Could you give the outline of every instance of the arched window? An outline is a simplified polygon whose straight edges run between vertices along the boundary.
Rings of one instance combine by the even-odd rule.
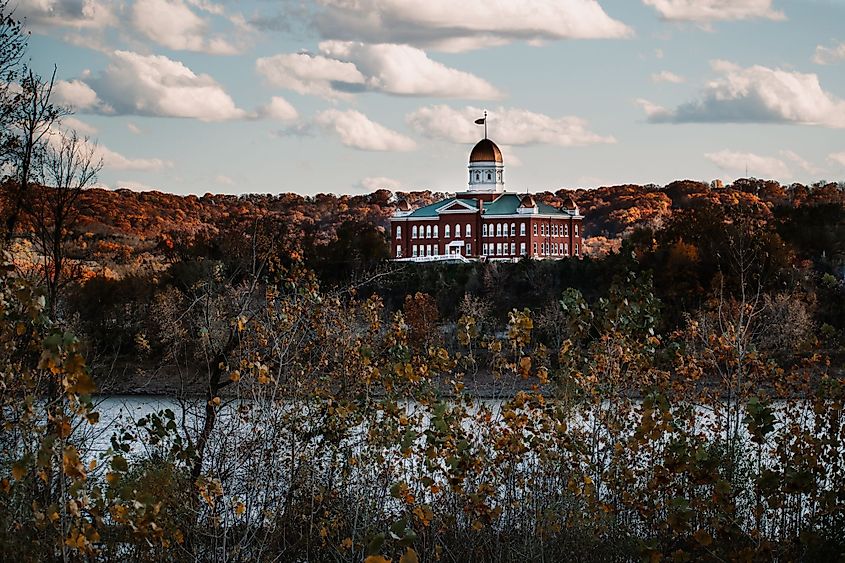
[[[497,223],[496,226],[496,236],[498,237],[502,236],[502,225],[501,223]]]
[[[520,222],[520,234],[521,236],[525,236],[526,234],[526,225],[523,221],[521,224]]]
[[[558,228],[556,224],[552,226],[552,234],[553,236],[557,236],[558,232],[557,228]]]
[[[412,225],[412,238],[416,239],[418,236],[418,228],[415,224],[413,227]]]
[[[461,229],[460,224],[456,224],[455,227],[455,237],[458,238],[461,236]]]
[[[513,241],[510,245],[510,253],[511,255],[515,255],[516,253],[516,245]]]
[[[574,234],[576,237],[579,236],[579,226],[576,224],[574,227]],[[576,254],[577,256],[577,251]]]
[[[398,225],[396,231],[396,239],[401,239],[402,237],[402,229],[401,225]]]
[[[433,228],[433,234],[434,238],[439,238],[439,228],[436,224]]]
[[[564,236],[568,236],[569,234],[568,225],[564,225]]]
[[[427,225],[426,228],[426,238],[431,238],[432,234],[431,229],[431,225]]]
[[[487,172],[487,179],[489,182],[492,178],[492,176],[490,172]]]
[[[537,236],[537,226],[536,222],[533,226],[533,235],[536,236]],[[535,253],[536,255],[536,251],[535,249]]]
[[[466,224],[465,232],[465,236],[468,238],[472,237],[471,236],[471,224]]]
[[[451,229],[449,224],[446,224],[444,228],[444,236],[447,238],[451,237],[450,236],[450,231]]]
[[[480,175],[477,171],[475,175],[475,180],[478,181],[480,181]]]
[[[516,232],[515,223],[511,223],[510,228],[510,236],[515,236]]]
[[[488,228],[487,224],[484,224],[482,230],[482,235],[483,237],[487,237],[488,235]],[[486,255],[486,252],[485,253]]]

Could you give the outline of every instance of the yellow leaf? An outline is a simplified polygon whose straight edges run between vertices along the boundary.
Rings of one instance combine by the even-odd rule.
[[[238,382],[241,378],[241,374],[239,370],[235,370],[231,372],[230,376],[230,380],[233,382]]]
[[[96,467],[97,466],[97,462],[96,459],[92,459],[89,463],[88,467],[89,469],[89,471],[93,471]]]
[[[345,549],[351,549],[353,546],[353,542],[351,538],[348,537],[343,540],[342,539],[341,546]]]
[[[412,548],[408,548],[405,553],[401,557],[399,563],[418,563],[418,557],[416,553]]]

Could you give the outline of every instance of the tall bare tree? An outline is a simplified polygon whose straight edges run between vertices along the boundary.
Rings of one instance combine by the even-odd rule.
[[[102,159],[97,156],[97,145],[85,137],[80,137],[74,130],[66,133],[54,133],[54,138],[47,146],[39,165],[43,167],[44,186],[39,186],[32,192],[28,206],[34,229],[34,241],[42,258],[42,274],[47,293],[49,315],[55,319],[60,290],[73,278],[66,265],[66,243],[78,218],[77,201],[82,191],[94,183],[103,165]]]

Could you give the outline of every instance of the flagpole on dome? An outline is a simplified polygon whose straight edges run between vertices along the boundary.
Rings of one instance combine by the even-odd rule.
[[[484,139],[487,139],[488,136],[487,131],[487,112],[488,111],[484,110],[484,115],[482,118],[478,119],[475,120],[475,124],[482,125],[484,125]]]

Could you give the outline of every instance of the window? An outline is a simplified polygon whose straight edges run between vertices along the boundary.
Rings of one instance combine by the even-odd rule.
[[[483,255],[487,255],[487,243],[483,243],[482,247],[482,251]]]
[[[401,225],[398,225],[396,231],[396,239],[401,239],[402,237],[402,230]]]
[[[455,227],[455,237],[458,238],[461,236],[461,229],[460,224],[457,224]]]
[[[468,238],[472,237],[471,236],[471,224],[466,224],[465,232],[465,236]]]
[[[515,255],[516,253],[516,244],[512,242],[510,245],[510,253],[511,255]]]
[[[496,226],[496,235],[497,237],[501,237],[502,235],[502,225],[501,223],[497,223]]]
[[[467,243],[465,249],[466,256],[470,256],[471,254],[471,244]]]
[[[575,256],[579,256],[579,245],[576,243],[574,246],[574,254]]]
[[[533,227],[533,235],[536,236],[537,236],[537,224],[534,224]],[[536,254],[536,250],[535,248],[535,252]]]
[[[577,238],[579,235],[579,228],[578,224],[575,224],[574,227],[574,234]],[[577,256],[577,251],[576,254]]]
[[[418,229],[416,225],[415,224],[412,228],[412,238],[416,239],[418,236]]]
[[[450,236],[450,226],[448,223],[444,228],[444,234],[445,238],[449,238]]]
[[[413,245],[412,248],[412,255],[413,257],[417,257],[418,255],[418,247],[417,245]]]
[[[523,223],[520,223],[520,234],[521,236],[525,236],[526,234],[526,225],[523,221]]]
[[[484,224],[482,228],[482,235],[483,237],[487,237],[488,235],[488,229],[487,224]]]
[[[510,228],[510,236],[515,236],[516,232],[515,223],[511,223]]]
[[[502,243],[497,243],[496,248],[496,255],[502,255]]]
[[[567,238],[569,234],[568,225],[565,225],[564,228],[564,236],[567,236]]]
[[[533,244],[533,255],[536,255],[537,253],[538,247],[536,242],[534,243]]]
[[[435,225],[433,228],[433,234],[434,238],[439,238],[439,229],[438,225]]]
[[[490,181],[492,178],[492,176],[490,172],[487,172],[487,181]]]
[[[396,248],[396,257],[399,258],[402,256],[401,247],[401,245],[397,245]]]
[[[427,225],[426,228],[426,238],[431,238],[432,234],[431,227],[431,225]]]
[[[432,245],[428,244],[426,250],[426,254],[427,256],[431,256],[432,254]]]
[[[475,180],[478,181],[480,180],[480,175],[477,171],[475,175]]]
[[[566,243],[564,243],[564,254],[565,256],[569,256],[569,251],[568,242]]]
[[[520,242],[520,255],[524,256],[526,253],[526,243],[522,242],[521,244]]]

